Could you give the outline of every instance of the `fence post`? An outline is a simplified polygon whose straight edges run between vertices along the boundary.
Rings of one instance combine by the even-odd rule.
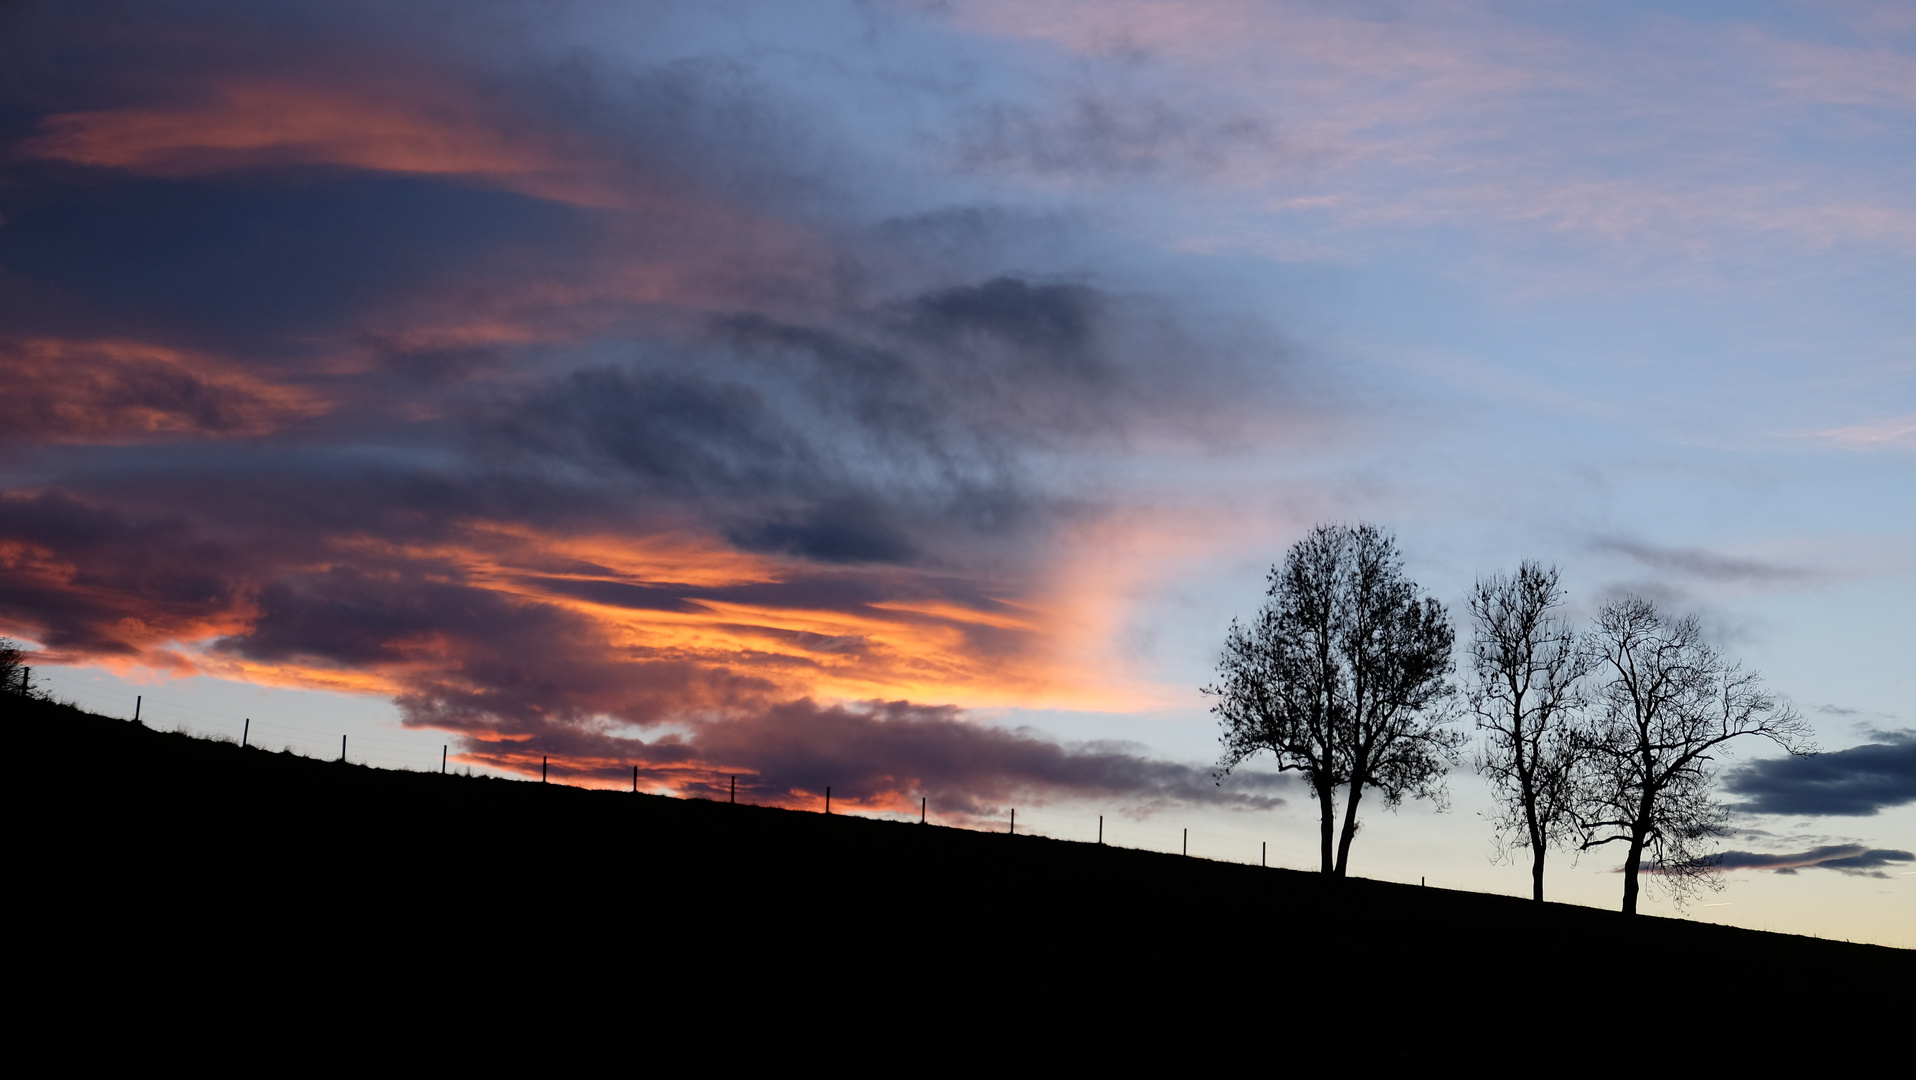
[[[247,747],[250,734],[250,718],[244,718],[243,723],[243,730],[241,748],[243,749]]]
[[[547,770],[549,758],[542,755],[542,765],[541,782],[544,783],[547,781]]]
[[[1008,832],[1010,834],[1015,834],[1015,808],[1012,808],[1010,814],[1010,826]]]
[[[921,825],[926,823],[928,797],[921,797]]]
[[[449,746],[442,743],[442,775],[445,775],[447,771],[447,758]]]
[[[635,765],[633,768],[633,793],[638,793],[639,770],[639,766]]]
[[[1103,831],[1103,816],[1099,814],[1098,823],[1098,838],[1097,843],[1102,846],[1103,843],[1102,837]]]
[[[133,720],[136,723],[140,722],[142,698],[140,695],[136,695],[136,708]]]
[[[1188,827],[1183,829],[1183,847],[1182,854],[1188,857]]]
[[[1260,867],[1267,867],[1267,854],[1268,842],[1261,842],[1260,857]]]
[[[731,775],[729,803],[736,804],[736,775]]]
[[[339,759],[341,763],[345,763],[346,757],[347,736],[342,734],[342,744],[340,757]]]
[[[827,785],[825,793],[825,812],[828,816],[830,813],[831,787]]]

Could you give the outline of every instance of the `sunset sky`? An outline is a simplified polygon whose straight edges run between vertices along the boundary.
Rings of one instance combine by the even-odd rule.
[[[379,3],[9,4],[0,20],[0,618],[55,696],[169,726],[263,742],[397,767],[462,769],[611,786],[740,799],[916,818],[922,798],[943,823],[1089,838],[1101,813],[1114,842],[1221,858],[1315,867],[1315,804],[1264,761],[1217,783],[1218,727],[1203,696],[1230,621],[1257,611],[1269,567],[1315,523],[1371,521],[1396,533],[1409,574],[1464,622],[1471,580],[1533,559],[1561,566],[1575,617],[1631,591],[1703,621],[1713,641],[1804,712],[1825,755],[1795,764],[1756,744],[1725,761],[1724,799],[1739,808],[1722,882],[1688,917],[1916,946],[1916,5],[1902,2],[1476,4],[1243,0]],[[1466,760],[1449,779],[1453,806],[1371,810],[1352,854],[1355,874],[1528,895],[1528,867],[1492,863],[1486,788]],[[1617,856],[1553,861],[1552,896],[1613,907]]]

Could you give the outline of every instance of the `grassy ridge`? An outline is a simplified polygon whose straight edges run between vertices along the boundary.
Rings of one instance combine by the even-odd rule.
[[[503,780],[377,770],[169,734],[51,704],[15,702],[9,722],[37,748],[15,830],[30,905],[75,968],[99,976],[65,988],[86,1009],[177,996],[183,1001],[355,999],[453,1013],[554,980],[578,1008],[688,1009],[722,987],[763,1000],[884,1000],[899,993],[959,1010],[1020,996],[1030,1007],[1070,1010],[1092,1000],[1240,1009],[1219,987],[1244,982],[1262,996],[1258,1009],[1333,1024],[1354,1001],[1416,988],[1403,1007],[1465,1017],[1475,996],[1510,987],[1567,987],[1586,999],[1627,992],[1646,977],[1738,985],[1903,986],[1916,969],[1912,952],[1493,896],[1251,867],[1055,840]]]

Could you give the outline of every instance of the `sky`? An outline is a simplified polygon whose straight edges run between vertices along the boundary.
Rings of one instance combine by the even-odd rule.
[[[1266,573],[1314,524],[1372,522],[1395,535],[1408,573],[1469,635],[1465,590],[1528,559],[1560,567],[1575,620],[1629,593],[1701,620],[1711,641],[1802,712],[1824,754],[1795,761],[1770,744],[1736,746],[1719,788],[1734,814],[1718,891],[1656,913],[1916,948],[1916,624],[1916,9],[1905,3],[1349,3],[1249,0],[373,3],[187,0],[161,5],[15,3],[0,18],[0,626],[31,652],[37,683],[63,699],[158,724],[366,762],[625,788],[777,805],[868,814],[1040,832],[1220,858],[1314,868],[1316,807],[1295,778],[1255,759],[1218,781],[1219,727],[1205,697],[1228,627],[1263,603]],[[1448,778],[1449,801],[1366,811],[1352,873],[1527,896],[1528,866],[1492,861],[1489,790],[1466,756]],[[1606,850],[1551,859],[1552,897],[1612,907],[1619,860]]]

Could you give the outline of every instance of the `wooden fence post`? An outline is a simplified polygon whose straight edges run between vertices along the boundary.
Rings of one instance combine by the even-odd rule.
[[[639,768],[636,764],[633,768],[633,792],[638,793]]]
[[[825,814],[830,815],[831,787],[827,785],[825,793]]]
[[[921,797],[921,824],[925,824],[927,815],[928,797]]]
[[[1099,814],[1098,823],[1098,844],[1102,846],[1103,842],[1102,836],[1103,834],[1103,816]]]
[[[244,718],[243,723],[243,730],[241,748],[245,749],[248,744],[250,733],[250,718]]]
[[[736,775],[731,775],[729,803],[736,804]]]
[[[1010,826],[1007,834],[1015,834],[1015,807],[1010,812]]]
[[[542,765],[541,782],[544,783],[547,781],[547,771],[549,758],[542,755]]]
[[[133,720],[136,723],[140,722],[142,698],[141,695],[136,695],[136,708]]]
[[[1182,854],[1188,857],[1188,827],[1183,830],[1183,847]]]
[[[342,746],[339,762],[344,763],[346,759],[347,736],[342,733]]]

